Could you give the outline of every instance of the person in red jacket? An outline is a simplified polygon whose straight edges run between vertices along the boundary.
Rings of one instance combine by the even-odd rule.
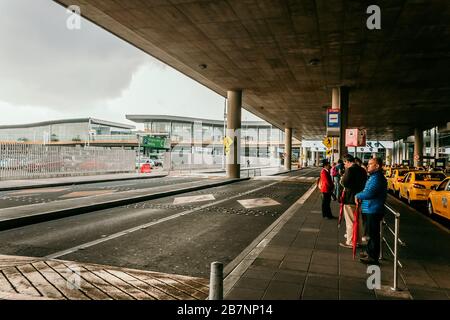
[[[331,168],[330,164],[327,160],[323,160],[323,168],[320,174],[320,190],[322,194],[322,214],[324,218],[332,219],[335,218],[332,214],[330,205],[333,191],[334,189],[334,185],[330,173],[330,168]]]

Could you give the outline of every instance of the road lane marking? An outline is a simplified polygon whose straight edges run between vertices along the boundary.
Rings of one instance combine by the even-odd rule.
[[[270,198],[258,198],[254,199],[249,199],[237,200],[243,207],[247,209],[259,207],[270,206],[280,205],[280,203]]]
[[[114,190],[93,190],[91,191],[77,191],[68,193],[61,196],[58,198],[74,198],[90,196],[99,195],[109,194],[114,192]]]
[[[194,209],[188,210],[148,223],[124,230],[96,240],[92,241],[61,251],[45,256],[45,258],[49,259],[53,259],[75,252],[79,250],[83,250],[96,245],[137,231],[168,221],[178,218],[183,216],[203,209],[209,207],[214,206],[227,201],[249,194],[272,186],[280,182],[274,182],[236,195],[221,200],[206,204]]]
[[[209,194],[205,195],[194,196],[180,197],[176,197],[173,202],[174,205],[190,203],[197,202],[206,201],[215,200],[215,198],[212,194]]]
[[[11,192],[6,195],[11,196],[16,196],[21,195],[19,196],[24,196],[28,194],[34,194],[49,193],[53,193],[65,191],[69,188],[43,188],[41,189],[29,189]]]

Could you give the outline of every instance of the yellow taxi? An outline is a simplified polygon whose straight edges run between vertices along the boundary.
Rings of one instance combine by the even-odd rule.
[[[404,198],[407,199],[408,203],[411,204],[415,201],[427,201],[430,192],[433,186],[439,185],[446,177],[442,172],[415,171],[411,171],[406,174],[402,181],[399,185],[399,195],[400,199]]]
[[[392,170],[394,170],[393,168],[389,166],[385,166],[383,169],[385,174],[385,176],[387,179],[391,177],[390,176],[392,175]]]
[[[387,180],[387,185],[388,191],[390,191],[394,193],[394,195],[397,195],[399,191],[400,182],[401,182],[406,174],[412,170],[410,169],[394,169],[393,168],[392,173],[388,179]]]
[[[444,217],[445,218],[450,220],[450,176],[443,181],[429,193],[427,205],[428,209],[428,213],[431,215],[436,214]]]

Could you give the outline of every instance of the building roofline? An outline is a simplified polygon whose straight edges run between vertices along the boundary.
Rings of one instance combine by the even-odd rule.
[[[121,123],[98,119],[94,118],[73,118],[69,119],[65,119],[45,121],[41,122],[21,124],[11,125],[0,125],[0,129],[28,128],[32,127],[36,127],[50,125],[59,124],[72,123],[89,122],[90,119],[92,123],[116,127],[124,129],[133,129],[137,128],[133,125],[130,125]]]
[[[187,123],[196,122],[200,122],[208,124],[220,125],[223,126],[223,120],[216,120],[200,118],[188,117],[179,116],[163,115],[126,115],[126,119],[139,123],[143,123],[152,120],[166,120],[170,121],[189,122]],[[242,124],[260,126],[269,126],[270,128],[271,124],[264,121],[242,121]]]

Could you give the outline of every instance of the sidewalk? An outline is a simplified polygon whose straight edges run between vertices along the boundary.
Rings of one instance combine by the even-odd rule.
[[[140,179],[145,179],[163,177],[167,176],[167,173],[162,171],[158,172],[153,171],[151,174],[133,173],[109,174],[102,175],[80,176],[63,177],[39,179],[17,180],[0,180],[0,191],[8,191],[24,189],[39,188],[51,187],[81,184],[118,181]]]
[[[336,220],[323,219],[321,213],[321,201],[320,194],[316,189],[303,204],[298,202],[285,213],[276,223],[266,237],[253,244],[253,249],[248,251],[245,257],[232,271],[225,280],[225,300],[245,300],[274,299],[278,300],[319,299],[341,300],[345,299],[358,300],[411,299],[450,299],[450,271],[448,266],[450,259],[448,249],[444,257],[428,256],[418,258],[425,251],[423,247],[431,248],[437,246],[437,241],[445,241],[444,250],[448,247],[450,237],[437,232],[438,228],[430,223],[426,228],[429,238],[427,242],[422,242],[422,247],[418,253],[415,246],[400,249],[400,261],[404,255],[408,257],[400,274],[398,285],[401,290],[396,292],[389,289],[393,284],[393,266],[392,257],[388,256],[380,263],[381,275],[381,290],[368,290],[366,283],[368,277],[367,266],[359,262],[357,253],[356,259],[352,260],[352,250],[340,247],[339,242],[344,240],[345,224],[338,229]],[[415,224],[417,219],[404,218],[402,223],[400,237],[408,243],[413,238],[419,241],[421,225]],[[424,259],[433,266],[431,270],[435,275],[434,281],[426,286],[427,275],[412,275],[418,270],[419,261],[414,259]],[[339,211],[337,202],[333,202],[332,209],[333,213],[337,218]],[[439,260],[440,270],[433,262]],[[408,273],[412,273],[409,279],[403,281]],[[406,285],[415,285],[409,290]]]

